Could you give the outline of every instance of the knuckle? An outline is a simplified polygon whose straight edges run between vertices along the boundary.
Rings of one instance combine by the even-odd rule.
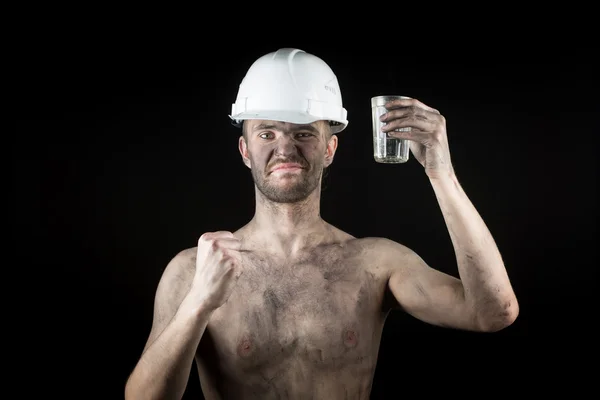
[[[431,135],[433,140],[439,143],[442,139],[442,132],[438,131],[440,130],[435,130]]]
[[[223,266],[224,269],[227,274],[235,274],[236,270],[235,265],[235,263],[231,260],[228,259],[224,261]]]
[[[417,106],[413,105],[407,107],[407,113],[409,118],[413,118],[414,117],[419,113],[419,109]]]
[[[212,236],[211,235],[209,232],[205,232],[199,237],[198,242],[206,242],[210,240]]]
[[[229,255],[225,255],[227,256],[224,258],[226,266],[231,269],[235,269],[237,266],[237,262],[235,258]]]

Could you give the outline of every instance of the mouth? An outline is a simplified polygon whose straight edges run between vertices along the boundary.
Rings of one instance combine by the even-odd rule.
[[[304,169],[301,164],[293,163],[282,163],[284,164],[279,164],[274,167],[271,171],[272,173],[275,172],[289,172],[298,171]]]

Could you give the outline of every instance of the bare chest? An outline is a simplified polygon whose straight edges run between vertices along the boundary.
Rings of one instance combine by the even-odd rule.
[[[359,260],[340,257],[326,262],[314,259],[292,265],[276,265],[264,259],[251,259],[234,292],[226,304],[215,312],[206,330],[211,342],[203,347],[215,355],[222,370],[236,376],[260,372],[265,376],[280,370],[281,366],[300,363],[305,367],[320,370],[338,370],[344,366],[374,364],[385,315],[381,310],[384,283],[374,274],[361,267]]]

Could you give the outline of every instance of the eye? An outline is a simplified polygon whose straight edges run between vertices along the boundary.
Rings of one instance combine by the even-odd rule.
[[[258,135],[258,136],[263,139],[270,139],[268,138],[272,137],[272,133],[270,132],[263,132]]]

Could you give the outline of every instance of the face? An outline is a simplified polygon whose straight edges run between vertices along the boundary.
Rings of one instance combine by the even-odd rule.
[[[329,134],[329,128],[323,120],[307,125],[300,125],[275,121],[259,120],[250,120],[245,122],[246,139],[239,137],[239,149],[245,164],[250,168],[256,187],[268,200],[279,203],[293,203],[304,200],[320,186],[323,169],[331,164],[337,145],[337,136]]]

